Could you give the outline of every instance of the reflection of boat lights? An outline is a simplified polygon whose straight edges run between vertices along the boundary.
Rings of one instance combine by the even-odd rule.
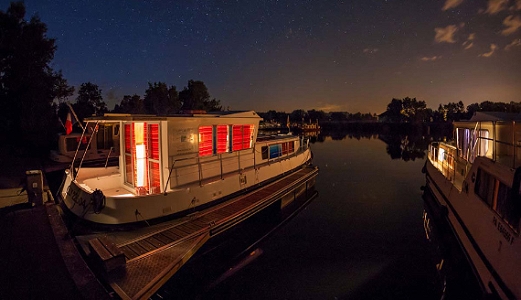
[[[439,148],[438,160],[441,162],[444,161],[445,154],[445,150],[441,148]]]

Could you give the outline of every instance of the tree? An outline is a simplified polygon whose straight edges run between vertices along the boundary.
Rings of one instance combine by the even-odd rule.
[[[101,91],[97,85],[90,82],[82,83],[78,91],[78,95],[76,99],[76,102],[73,107],[81,122],[85,117],[87,117],[94,115],[100,116],[107,112],[107,108],[102,96]]]
[[[115,107],[114,112],[119,113],[142,114],[146,114],[146,111],[143,99],[138,95],[134,94],[133,96],[127,95],[124,96],[119,105],[117,103]]]
[[[158,115],[167,115],[177,113],[181,107],[181,103],[179,99],[179,95],[177,91],[175,86],[167,87],[166,83],[160,82],[155,82],[152,84],[148,82],[148,88],[145,93],[144,102],[144,106],[147,112],[148,113]]]
[[[222,110],[222,106],[220,104],[220,100],[216,100],[215,98],[210,100],[210,95],[207,88],[204,83],[205,82],[200,81],[188,80],[188,86],[183,89],[179,94],[179,98],[182,103],[182,110],[197,110],[214,111],[218,111]]]
[[[60,72],[54,72],[50,66],[56,50],[55,40],[46,37],[47,27],[37,16],[32,16],[29,22],[24,19],[26,12],[24,2],[12,2],[6,12],[0,11],[0,107],[2,107],[2,117],[0,123],[0,138],[8,138],[14,142],[19,142],[34,149],[42,149],[46,151],[53,136],[57,129],[55,126],[56,122],[53,100],[67,94],[67,88],[61,89],[67,85]]]
[[[306,111],[301,109],[298,110],[294,110],[290,115],[290,120],[293,122],[301,122],[303,123],[310,119]]]
[[[443,105],[442,107],[441,103],[437,111],[443,116],[443,120],[446,121],[452,122],[453,121],[458,121],[465,117],[465,110],[464,105],[462,101],[460,101],[457,103],[450,102],[448,103]]]
[[[403,104],[402,100],[393,98],[391,102],[389,103],[387,107],[386,114],[390,122],[399,122],[397,123],[404,121],[404,119],[402,113]]]

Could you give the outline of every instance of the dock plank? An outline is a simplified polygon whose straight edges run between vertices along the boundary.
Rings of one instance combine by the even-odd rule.
[[[132,250],[133,249],[127,246],[122,246],[124,247],[119,247],[119,248],[124,254],[126,258],[130,260],[131,259],[138,257],[141,254],[139,254]]]
[[[209,231],[187,239],[180,243],[172,247],[167,248],[157,254],[134,260],[127,263],[125,270],[116,270],[106,275],[110,286],[123,298],[132,299],[145,299],[149,297],[186,263],[191,256],[210,238]]]

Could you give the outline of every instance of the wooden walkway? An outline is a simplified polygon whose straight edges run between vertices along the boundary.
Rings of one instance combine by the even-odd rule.
[[[87,254],[102,262],[105,269],[101,276],[117,293],[122,299],[140,299],[149,298],[158,289],[190,259],[195,252],[211,237],[232,227],[291,193],[299,187],[305,186],[305,191],[309,190],[308,182],[318,174],[318,167],[304,167],[270,184],[205,210],[193,214],[180,220],[164,223],[134,231],[118,232],[76,237]]]

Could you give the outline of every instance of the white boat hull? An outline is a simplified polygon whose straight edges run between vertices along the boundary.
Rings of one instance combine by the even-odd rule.
[[[437,200],[435,204],[445,208],[441,209],[447,212],[447,218],[456,237],[474,272],[478,279],[485,294],[496,295],[503,299],[519,299],[521,295],[521,277],[519,276],[521,268],[520,253],[520,245],[517,237],[508,232],[508,225],[493,211],[474,193],[475,183],[471,178],[475,174],[480,163],[475,163],[462,184],[461,192],[444,174],[442,174],[430,160],[426,164],[426,187]],[[487,163],[486,158],[479,161]],[[491,160],[487,162],[494,164]]]

